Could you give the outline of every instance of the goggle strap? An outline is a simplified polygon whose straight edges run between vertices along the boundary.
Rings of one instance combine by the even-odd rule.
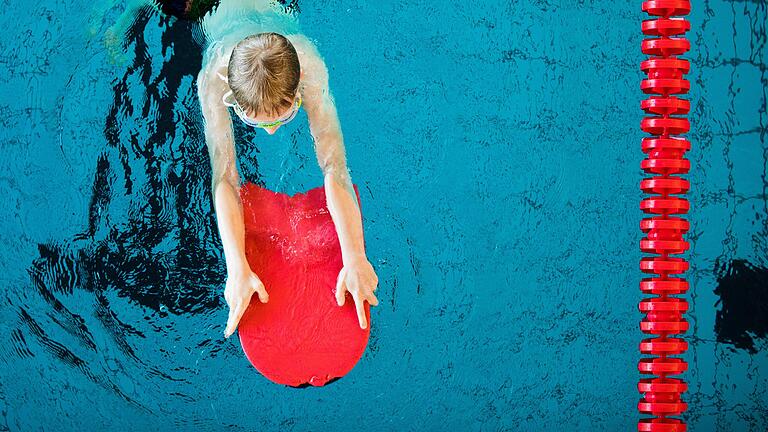
[[[228,90],[222,97],[222,102],[223,102],[225,106],[229,107],[236,108],[236,103],[232,102],[230,102],[227,100],[230,96],[234,95],[233,94],[232,90]]]

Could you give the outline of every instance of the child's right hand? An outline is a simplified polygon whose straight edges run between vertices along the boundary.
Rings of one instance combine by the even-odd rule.
[[[262,303],[266,303],[269,297],[264,285],[257,275],[247,268],[237,271],[233,271],[228,273],[224,295],[227,303],[230,309],[226,328],[224,333],[226,338],[233,334],[250,302],[252,296],[254,292],[258,292],[259,299]]]

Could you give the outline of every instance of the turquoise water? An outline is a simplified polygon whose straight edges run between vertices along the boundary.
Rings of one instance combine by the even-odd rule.
[[[641,142],[640,2],[467,2],[299,2],[291,8],[326,60],[344,134],[352,180],[360,187],[367,252],[380,280],[368,351],[349,375],[325,388],[294,389],[269,383],[249,365],[236,339],[222,339],[227,313],[222,295],[225,268],[210,197],[210,172],[195,84],[204,40],[198,23],[164,17],[147,8],[131,15],[122,62],[112,62],[102,36],[122,12],[119,6],[96,14],[89,2],[18,3],[2,12],[0,103],[4,156],[0,160],[3,307],[0,350],[0,430],[340,430],[631,430],[636,424],[639,299]],[[766,103],[766,2],[706,1],[691,13],[692,162],[690,279],[693,285],[686,417],[692,430],[762,431],[768,427],[768,355],[763,331],[768,267]],[[235,126],[242,179],[291,194],[323,184],[304,114],[271,136]],[[756,323],[734,324],[727,311],[746,308]],[[727,289],[753,290],[746,299],[721,294]],[[741,273],[749,282],[729,283]]]

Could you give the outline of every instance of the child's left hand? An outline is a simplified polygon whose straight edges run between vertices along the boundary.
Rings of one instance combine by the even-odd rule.
[[[353,259],[343,267],[338,276],[336,290],[336,298],[338,306],[343,306],[345,302],[345,291],[349,291],[355,302],[360,326],[363,330],[367,327],[367,323],[364,306],[364,302],[367,300],[371,306],[378,306],[378,301],[374,294],[378,284],[378,278],[372,266],[365,256],[361,256]]]

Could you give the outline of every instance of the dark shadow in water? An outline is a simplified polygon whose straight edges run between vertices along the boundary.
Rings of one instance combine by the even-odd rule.
[[[156,0],[164,14],[182,19],[191,20],[198,20],[204,16],[204,15],[218,6],[221,0]]]
[[[225,307],[221,294],[225,273],[217,242],[219,238],[210,198],[210,164],[201,131],[201,118],[195,90],[187,87],[180,93],[183,83],[194,82],[202,62],[202,47],[193,36],[200,24],[171,18],[160,18],[165,28],[161,41],[163,53],[172,47],[174,54],[155,71],[143,31],[153,14],[144,8],[126,34],[126,45],[133,47],[135,58],[122,77],[113,82],[114,94],[104,130],[107,145],[97,159],[88,211],[88,221],[84,231],[69,238],[38,245],[39,255],[28,270],[33,286],[52,309],[47,316],[77,341],[77,346],[67,347],[55,341],[60,330],[45,331],[32,315],[21,309],[19,313],[20,322],[39,340],[39,345],[55,358],[83,372],[84,376],[135,404],[111,382],[108,373],[99,374],[100,367],[77,356],[75,352],[98,352],[101,348],[84,319],[65,305],[76,289],[92,293],[92,304],[79,304],[77,309],[95,317],[114,344],[126,357],[169,380],[173,378],[149,365],[135,354],[129,338],[145,336],[132,325],[119,319],[126,311],[110,307],[108,292],[115,292],[146,312],[160,315],[193,313]],[[128,87],[138,76],[143,89]],[[139,101],[133,100],[131,94],[143,95]],[[175,109],[181,101],[186,110]],[[211,353],[218,351],[221,346],[212,346]]]
[[[200,20],[205,14],[214,9],[220,4],[220,0],[155,0],[164,14],[187,20]],[[277,0],[288,13],[296,13],[300,12],[298,0]]]
[[[721,309],[717,312],[715,326],[718,342],[733,344],[737,348],[748,350],[752,354],[756,353],[755,338],[765,338],[768,333],[768,269],[755,266],[744,260],[734,260],[723,264],[716,269],[718,277],[718,284],[714,293],[720,297],[716,305],[721,305]]]
[[[173,47],[174,53],[161,67],[160,71],[153,71],[143,30],[151,16],[144,10],[128,32],[129,43],[134,46],[135,58],[122,77],[114,82],[113,102],[105,122],[106,151],[98,156],[96,172],[91,190],[87,229],[62,246],[58,244],[39,244],[41,254],[30,270],[33,276],[49,270],[51,261],[66,262],[70,272],[78,276],[50,286],[51,290],[72,293],[73,284],[92,292],[112,289],[147,308],[175,313],[193,312],[222,306],[220,296],[209,293],[207,287],[221,284],[224,278],[219,259],[211,250],[219,249],[210,241],[218,236],[210,201],[210,167],[200,128],[199,109],[192,104],[183,116],[174,111],[176,101],[197,102],[197,97],[177,93],[183,80],[194,80],[201,66],[202,49],[192,36],[193,27],[199,24],[164,17],[167,28],[162,37],[162,50]],[[132,99],[128,83],[138,75],[146,93],[140,104]],[[128,210],[113,210],[113,199],[128,199]],[[148,124],[147,131],[132,132],[133,123]],[[42,293],[49,289],[44,284],[37,284]],[[138,168],[143,171],[139,177],[132,171]],[[175,139],[182,143],[171,146]]]
[[[296,386],[285,386],[292,388],[301,389],[313,387],[310,383],[306,383]],[[331,379],[322,387],[326,387],[332,383],[333,383],[337,381],[342,377],[336,377]]]

